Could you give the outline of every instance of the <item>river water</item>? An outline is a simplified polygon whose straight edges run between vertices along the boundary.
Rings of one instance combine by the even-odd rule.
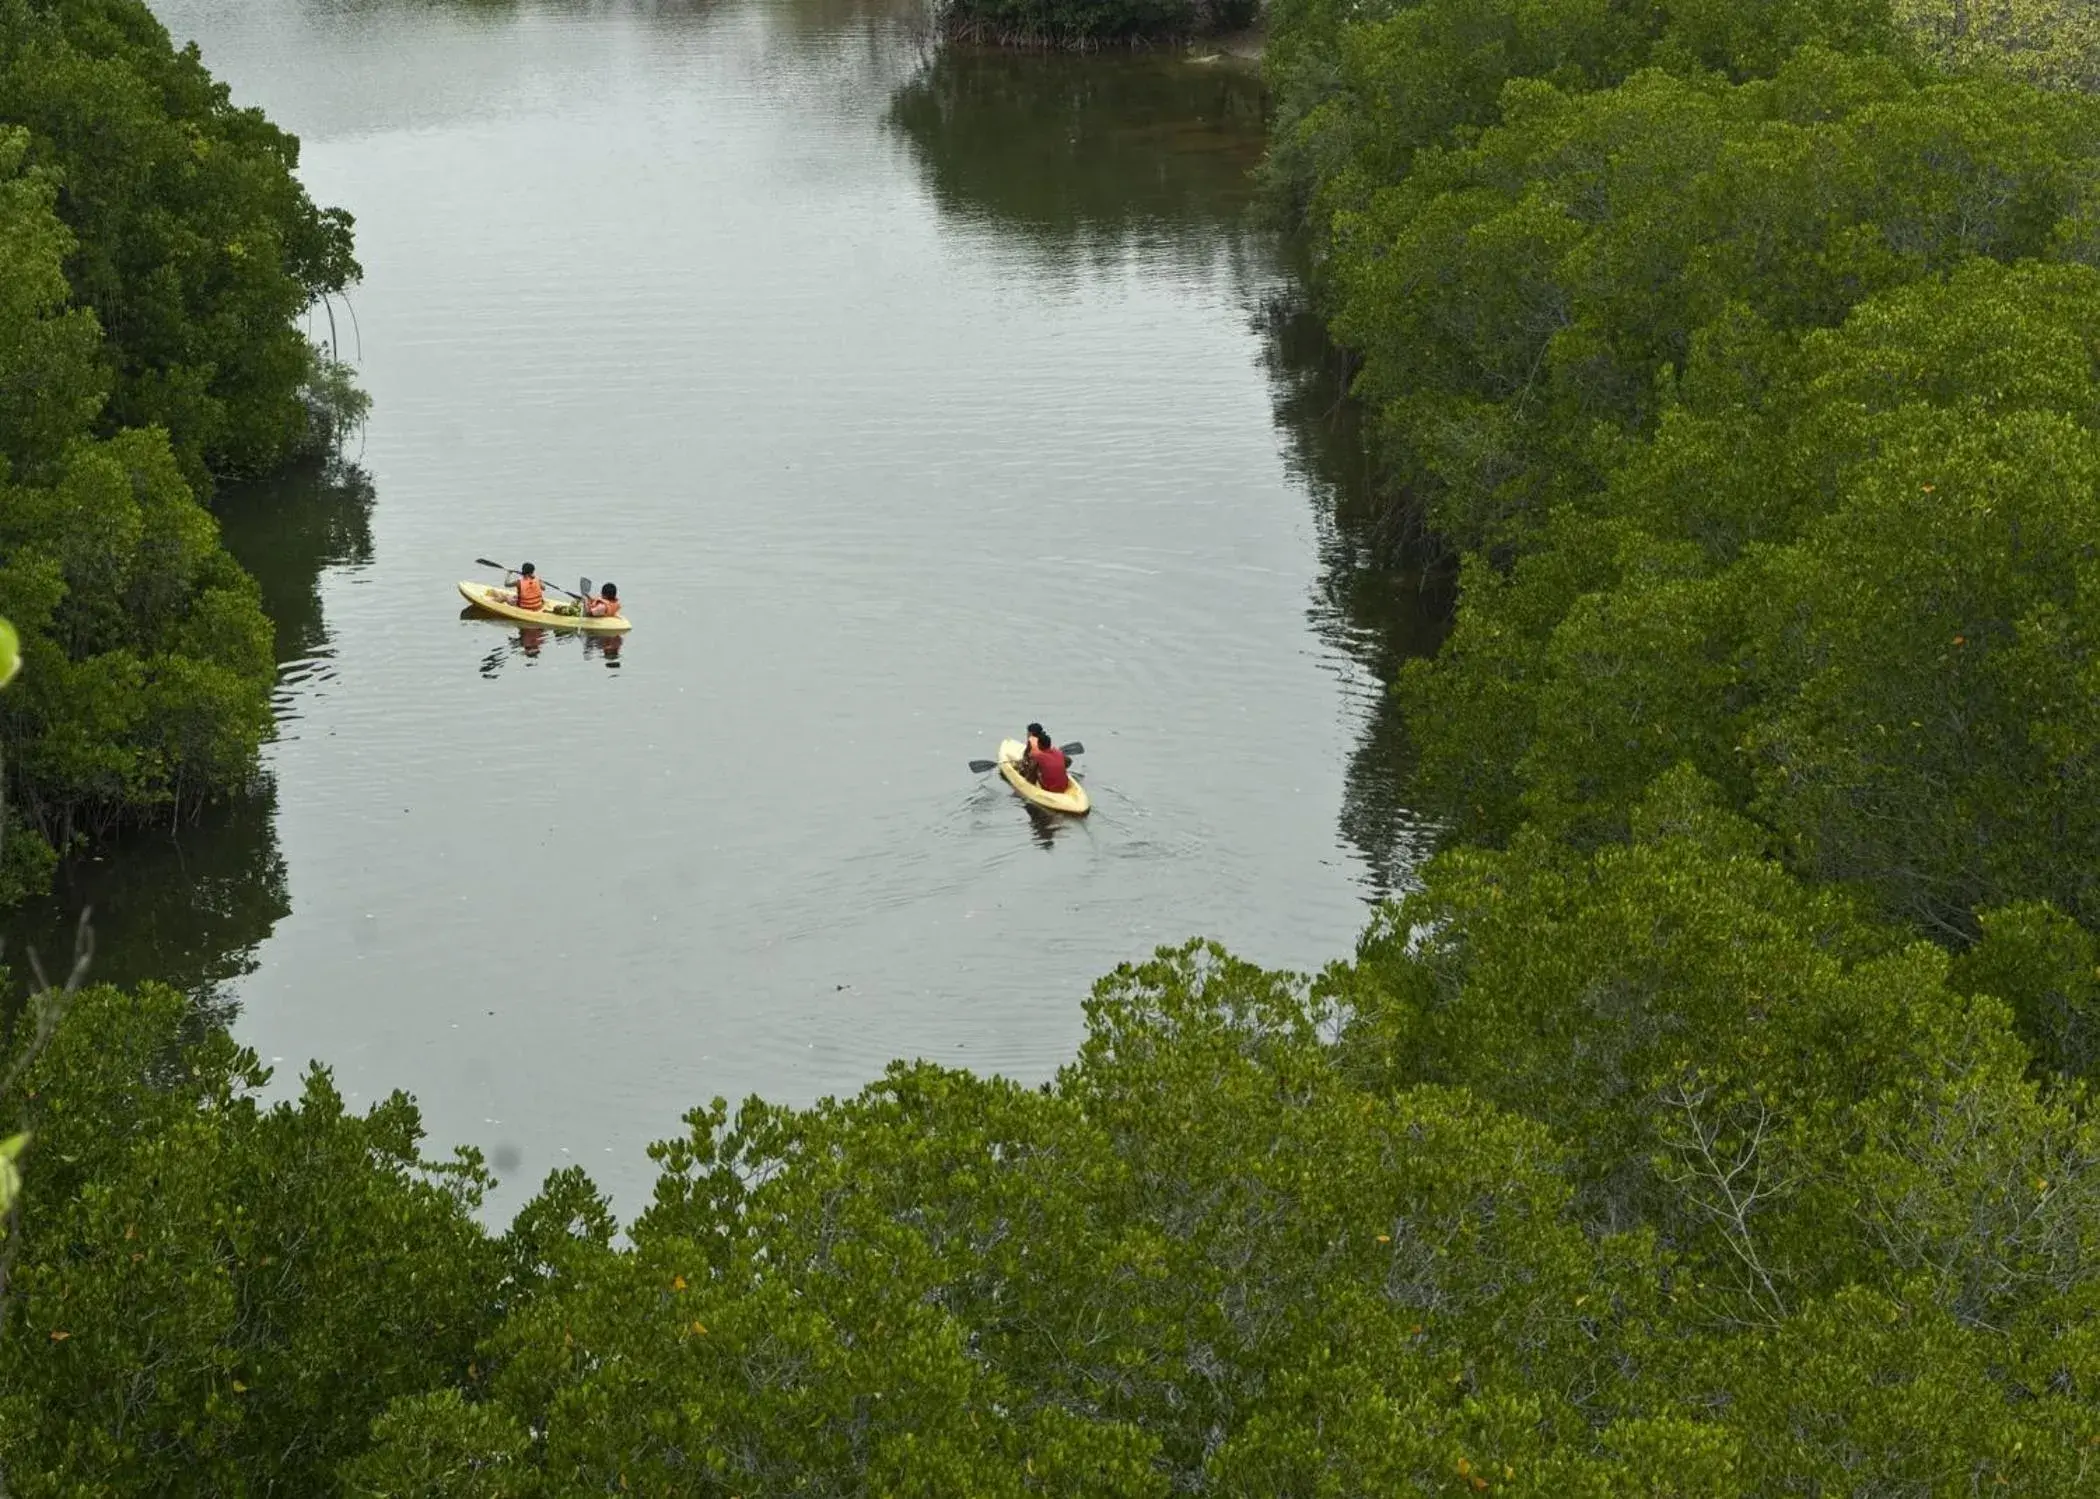
[[[641,1148],[714,1094],[800,1100],[855,1089],[899,1056],[1044,1078],[1074,1050],[1087,986],[1119,962],[1202,933],[1259,962],[1305,969],[1346,954],[1371,901],[1403,881],[1423,841],[1393,782],[1397,737],[1380,678],[1431,638],[1430,614],[1357,515],[1364,456],[1279,242],[1249,216],[1264,101],[1251,73],[1175,57],[1046,58],[932,53],[913,8],[835,0],[455,5],[387,0],[163,0],[158,12],[235,90],[303,139],[302,174],[317,200],[351,209],[366,276],[335,325],[376,404],[348,466],[221,493],[228,542],[263,582],[284,662],[267,795],[76,868],[17,932],[45,940],[83,902],[96,905],[103,977],[163,976],[210,994],[285,1082],[319,1058],[354,1100],[414,1092],[437,1147],[472,1140],[493,1153],[509,1207],[551,1167],[580,1161],[631,1210],[653,1174]],[[480,556],[533,561],[554,581],[616,580],[636,626],[620,650],[463,617],[455,586]],[[965,767],[1031,718],[1084,743],[1092,818],[1053,821]]]

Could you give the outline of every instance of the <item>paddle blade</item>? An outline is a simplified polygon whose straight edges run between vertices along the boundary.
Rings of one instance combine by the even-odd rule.
[[[980,774],[986,773],[997,769],[997,762],[985,760],[972,760],[967,763],[972,772]]]
[[[588,597],[592,590],[592,581],[586,576],[580,579],[578,587],[578,594],[582,597]]]
[[[501,571],[509,571],[506,565],[478,556],[475,560],[477,565]]]
[[[1061,746],[1061,750],[1069,758],[1085,753],[1083,743],[1075,741]]]

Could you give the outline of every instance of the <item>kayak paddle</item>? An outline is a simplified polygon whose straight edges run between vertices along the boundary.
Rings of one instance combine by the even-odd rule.
[[[590,579],[581,579],[582,593],[573,593],[544,579],[540,579],[544,586],[571,598],[581,599],[588,594],[590,587]],[[507,573],[514,573],[516,569],[490,559],[477,557],[476,564]]]
[[[998,761],[972,760],[968,762],[970,770],[974,773],[982,774],[998,769]],[[1075,741],[1059,747],[1068,759],[1084,753],[1084,747],[1082,743]]]

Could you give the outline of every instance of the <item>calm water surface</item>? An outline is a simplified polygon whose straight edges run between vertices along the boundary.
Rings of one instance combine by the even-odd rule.
[[[1405,879],[1421,838],[1396,796],[1381,674],[1428,640],[1419,601],[1349,511],[1363,460],[1278,244],[1247,218],[1263,105],[1253,78],[1177,60],[931,56],[910,12],[809,0],[507,6],[301,0],[164,0],[159,13],[235,90],[301,136],[313,195],[353,211],[366,278],[336,322],[376,406],[349,473],[297,474],[220,497],[229,542],[264,582],[284,664],[268,797],[70,874],[34,932],[93,899],[109,978],[162,974],[214,993],[284,1080],[321,1058],[356,1099],[406,1087],[421,1099],[434,1143],[479,1142],[505,1167],[504,1208],[550,1168],[580,1160],[631,1209],[652,1175],[641,1148],[712,1094],[803,1099],[856,1088],[899,1055],[1043,1078],[1074,1050],[1087,985],[1118,962],[1201,932],[1269,965],[1313,967],[1346,952],[1372,899]],[[455,586],[479,556],[534,560],[552,580],[615,579],[637,625],[620,650],[461,617]],[[1093,817],[1050,822],[964,766],[1032,717],[1085,744]]]

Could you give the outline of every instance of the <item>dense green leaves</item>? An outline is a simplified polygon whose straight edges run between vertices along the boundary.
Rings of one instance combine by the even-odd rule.
[[[1924,54],[1955,69],[2001,70],[2045,87],[2091,93],[2100,86],[2100,14],[2077,0],[1996,0],[1981,6],[1963,0],[1892,0],[1895,18]]]
[[[2041,1092],[1981,968],[1950,985],[1946,959],[1786,875],[1693,776],[1676,774],[1646,800],[1635,844],[1579,858],[1538,846],[1443,857],[1358,958],[1311,986],[1196,943],[1119,971],[1097,988],[1080,1057],[1042,1089],[901,1062],[858,1097],[803,1109],[711,1106],[660,1147],[657,1196],[617,1244],[603,1202],[578,1172],[557,1173],[500,1240],[471,1220],[479,1168],[422,1166],[406,1101],[351,1116],[316,1072],[298,1105],[259,1106],[254,1062],[219,1036],[179,1044],[173,995],[96,992],[37,1073],[29,1213],[1,1351],[9,1474],[22,1493],[64,1492],[62,1473],[119,1489],[164,1487],[179,1470],[244,1490],[518,1498],[565,1493],[1345,1495],[1369,1492],[1722,1495],[1828,1486],[1937,1493],[1961,1472],[2048,1492],[2076,1488],[2090,1459],[2100,1358],[2088,1306],[2100,1231],[2100,1141],[2078,1096]],[[1998,973],[2033,967],[2040,920],[2014,926]]]
[[[49,848],[154,807],[173,811],[243,783],[268,725],[267,695],[273,672],[269,630],[252,583],[220,548],[215,523],[195,499],[162,430],[126,428],[103,440],[90,435],[106,386],[95,316],[69,304],[62,263],[75,241],[52,211],[56,193],[47,173],[26,165],[30,142],[21,129],[0,129],[0,284],[0,525],[0,605],[15,622],[27,675],[0,703],[0,742],[6,743],[6,793],[16,831],[0,852],[0,905],[37,886],[48,867]]]
[[[428,1493],[436,1472],[502,1495],[626,1486],[639,1493],[1342,1493],[1381,1476],[1433,1484],[1524,1466],[1541,1494],[1551,1473],[1610,1468],[1581,1409],[1619,1381],[1610,1349],[1653,1297],[1656,1263],[1640,1236],[1594,1245],[1569,1215],[1555,1148],[1539,1129],[1445,1089],[1363,1093],[1335,1067],[1333,1011],[1295,982],[1194,945],[1104,980],[1090,1008],[1090,1040],[1077,1062],[1043,1091],[901,1063],[859,1098],[799,1112],[749,1103],[732,1123],[718,1104],[657,1152],[665,1174],[627,1249],[612,1250],[573,1194],[529,1229],[540,1274],[485,1350],[492,1373],[480,1403],[440,1395],[396,1405],[354,1473],[364,1493]]]
[[[1688,360],[1696,333],[1723,317],[1784,331],[1835,325],[1860,300],[1980,254],[2006,259],[2043,253],[2089,186],[2100,115],[2072,102],[1985,80],[1917,87],[1889,63],[1808,51],[1768,81],[1729,87],[1649,71],[1603,93],[1571,94],[1538,81],[1509,86],[1499,122],[1469,147],[1425,153],[1405,179],[1333,220],[1336,332],[1364,355],[1358,390],[1380,410],[1396,477],[1422,495],[1445,537],[1463,547],[1528,541],[1551,504],[1595,489],[1618,450],[1609,438],[1648,433],[1660,412],[1659,374]]]
[[[1636,812],[1634,842],[1571,858],[1528,833],[1504,853],[1454,851],[1433,864],[1424,889],[1370,936],[1349,993],[1357,1019],[1346,1046],[1374,1086],[1422,1077],[1446,1079],[1543,1122],[1576,1146],[1578,1204],[1599,1228],[1649,1223],[1679,1252],[1690,1280],[1685,1309],[1730,1324],[1776,1321],[1807,1298],[1929,1273],[1952,1315],[1997,1325],[2080,1284],[2100,1208],[2099,1138],[2072,1105],[2036,1091],[2006,1009],[1982,981],[2014,969],[2015,956],[1950,983],[1945,953],[1861,922],[1841,896],[1799,884],[1756,853],[1756,830],[1716,807],[1710,788],[1685,770],[1663,776]],[[2006,941],[2033,946],[2027,928]]]
[[[340,291],[358,276],[347,214],[315,208],[296,179],[297,142],[253,109],[237,109],[191,47],[178,51],[142,0],[0,0],[0,124],[27,128],[31,163],[50,170],[59,187],[58,214],[72,234],[64,269],[77,305],[96,314],[108,338],[104,362],[112,378],[105,426],[164,427],[192,486],[208,483],[207,472],[273,467],[309,437],[309,417],[302,390],[319,372],[317,356],[295,321],[316,297]]]
[[[1310,207],[1315,228],[1324,235],[1333,212],[1361,207],[1371,195],[1405,177],[1419,152],[1470,136],[1498,121],[1506,84],[1536,78],[1570,93],[1609,88],[1649,65],[1687,76],[1708,70],[1733,79],[1770,75],[1804,43],[1861,53],[1882,53],[1901,41],[1883,0],[1661,0],[1387,0],[1345,5],[1329,0],[1280,0],[1270,10],[1272,35],[1266,67],[1277,97],[1274,176],[1294,200]]]
[[[2038,1065],[2064,1076],[2092,1078],[2100,1058],[2100,946],[2088,932],[2044,902],[2025,902],[1979,912],[1982,938],[1956,961],[1950,981],[1966,991],[1996,994],[2013,1007],[2035,1051]]]
[[[1583,847],[1624,836],[1644,787],[1670,766],[1691,764],[1801,873],[1867,890],[1884,913],[1956,946],[1976,937],[1978,908],[2041,899],[2087,927],[2100,920],[2094,743],[2094,386],[2096,108],[2088,98],[2038,91],[1998,67],[1955,78],[1915,70],[1918,6],[1895,18],[1876,7],[1506,6],[1429,2],[1369,12],[1287,7],[1273,74],[1285,101],[1277,164],[1311,203],[1337,335],[1361,356],[1357,387],[1380,425],[1390,484],[1463,559],[1458,623],[1437,662],[1409,665],[1399,689],[1414,734],[1419,795],[1459,836],[1502,842],[1524,825]],[[1462,79],[1468,58],[1484,70],[1445,102],[1416,74]],[[1404,81],[1381,93],[1367,66]]]
[[[2095,742],[2100,565],[2093,105],[2013,81],[2076,76],[2077,31],[2044,32],[2045,8],[1510,5],[1471,0],[1349,8],[1289,0],[1270,61],[1281,108],[1274,174],[1309,213],[1336,335],[1356,353],[1394,492],[1458,552],[1461,608],[1441,655],[1401,674],[1420,794],[1457,840],[1325,988],[1344,1017],[1338,1064],[1371,1097],[1441,1084],[1538,1124],[1565,1155],[1570,1213],[1592,1244],[1652,1232],[1662,1256],[1656,1311],[1622,1331],[1625,1383],[1586,1403],[1593,1461],[1640,1453],[1604,1490],[1624,1493],[1664,1472],[1696,1493],[2069,1491],[2093,1481],[2091,1289],[2100,1237],[2100,1141],[2082,1085],[2095,1061]],[[1377,1423],[1384,1395],[1365,1385],[1297,1463],[1316,1472]],[[1353,1469],[1335,1493],[1425,1486],[1391,1469]],[[1980,66],[1967,77],[1916,70],[1926,53]],[[1361,1449],[1402,1450],[1400,1419]],[[1569,1468],[1562,1493],[1599,1481]]]
[[[309,1074],[299,1103],[264,1106],[255,1096],[267,1073],[214,1027],[195,1040],[196,1018],[173,992],[149,987],[131,997],[106,989],[83,991],[9,1104],[26,1109],[35,1130],[0,1335],[0,1466],[17,1495],[168,1491],[318,1493],[332,1485],[334,1465],[365,1444],[368,1425],[390,1399],[462,1379],[491,1303],[499,1257],[469,1215],[485,1179],[475,1159],[433,1169],[419,1161],[416,1111],[399,1094],[361,1116],[349,1113],[321,1069]]]
[[[339,292],[358,275],[345,214],[315,209],[294,175],[298,145],[254,110],[236,109],[192,47],[178,51],[142,0],[0,0],[0,601],[20,627],[29,683],[0,708],[7,797],[19,832],[0,846],[0,907],[44,882],[55,847],[145,814],[173,816],[244,783],[268,724],[269,634],[252,584],[221,550],[212,520],[198,502],[216,472],[259,469],[335,440],[363,409],[341,366],[309,344],[297,321],[317,298]]]
[[[1874,298],[1838,328],[1787,341],[1748,315],[1698,341],[1650,442],[1624,451],[1603,490],[1566,501],[1509,573],[1473,566],[1457,630],[1443,659],[1411,668],[1402,687],[1423,725],[1424,784],[1470,834],[1503,838],[1523,820],[1583,839],[1621,836],[1645,781],[1683,759],[1700,766],[1802,870],[1868,888],[1889,913],[1957,943],[1974,935],[1976,908],[2039,898],[2087,924],[2100,915],[2093,712],[2100,661],[2091,627],[2100,540],[2095,324],[2100,276],[2081,266],[2008,268],[1975,261],[1954,274]]]

